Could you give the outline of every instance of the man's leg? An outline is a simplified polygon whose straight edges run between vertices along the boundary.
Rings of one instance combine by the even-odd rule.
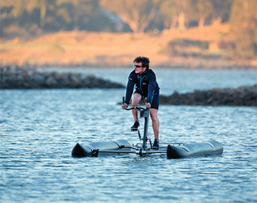
[[[152,121],[152,128],[153,126],[154,135],[156,140],[159,140],[159,120],[157,115],[158,111],[157,109],[151,108],[150,113]]]
[[[141,100],[142,96],[138,93],[135,93],[132,98],[132,107],[134,105],[138,105],[138,104]],[[135,123],[136,121],[139,122],[138,117],[137,110],[133,109],[132,112]]]

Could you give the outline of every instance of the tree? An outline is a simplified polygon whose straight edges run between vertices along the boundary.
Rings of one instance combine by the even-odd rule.
[[[257,55],[257,16],[256,12],[257,8],[257,0],[234,0],[230,17],[230,33],[234,42],[236,46],[236,53],[242,56],[253,56]]]
[[[182,0],[184,1],[178,0],[165,0],[161,1],[161,7],[160,5],[161,13],[162,13],[165,25],[170,29],[177,28],[180,30],[185,30],[186,28],[186,24],[188,20],[188,15],[190,8],[190,0]]]
[[[210,0],[191,0],[191,4],[193,9],[194,9],[194,17],[195,15],[197,22],[198,20],[198,25],[199,27],[203,27],[205,24],[206,19],[210,16],[211,16],[212,12],[213,12],[213,8],[212,4]]]
[[[40,8],[40,25],[42,28],[45,24],[46,10],[47,4],[46,0],[41,0],[40,3],[41,3]]]
[[[100,4],[103,7],[119,16],[123,21],[124,22],[128,24],[133,31],[133,32],[137,33],[144,32],[145,30],[156,15],[159,9],[159,4],[160,0],[108,0],[101,0]]]
[[[233,2],[233,0],[212,0],[211,2],[213,7],[212,20],[213,23],[219,23],[219,24],[223,22],[227,22],[229,20],[229,16],[231,11],[231,6]]]

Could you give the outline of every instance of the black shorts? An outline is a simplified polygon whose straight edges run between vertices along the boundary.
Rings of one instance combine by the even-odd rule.
[[[152,103],[151,104],[151,108],[157,109],[158,111],[159,105],[159,90],[158,93],[155,93],[153,99]],[[141,94],[141,92],[136,90],[134,93],[134,94],[137,93],[141,95],[143,99],[144,96],[145,98],[145,96]]]

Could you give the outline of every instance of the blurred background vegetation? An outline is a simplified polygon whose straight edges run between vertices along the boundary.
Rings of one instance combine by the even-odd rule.
[[[228,24],[229,28],[228,32],[224,33],[218,43],[219,47],[230,51],[234,56],[247,57],[257,57],[257,0],[156,0],[53,0],[0,0],[0,34],[2,39],[8,40],[16,38],[29,39],[43,34],[64,31],[81,31],[98,32],[121,33],[142,33],[157,36],[165,32],[177,30],[182,33],[186,30],[194,28],[202,28],[208,26],[215,25]],[[205,51],[210,45],[208,41],[204,40],[189,40],[182,37],[179,37],[170,41],[161,51],[174,56],[178,55],[194,57],[198,55],[214,58],[219,56],[209,56]],[[197,52],[192,52],[192,50],[201,50],[201,53]]]

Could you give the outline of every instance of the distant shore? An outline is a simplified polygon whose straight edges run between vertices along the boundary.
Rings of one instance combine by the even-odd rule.
[[[217,70],[226,69],[257,69],[257,65],[253,64],[252,61],[244,60],[240,61],[236,60],[219,60],[213,61],[215,60],[191,59],[177,59],[175,60],[170,62],[160,61],[151,62],[151,67],[157,68],[180,69],[219,69]],[[78,67],[89,68],[95,67],[93,68],[127,68],[131,66],[132,62],[133,58],[132,57],[130,62],[129,60],[125,62],[123,61],[116,60],[110,63],[105,61],[94,63],[85,62],[69,63],[56,62],[56,61],[52,63],[32,63],[22,64],[21,66],[31,67],[42,68],[42,69],[47,67],[64,68],[70,68],[70,67],[74,68]],[[15,64],[12,64],[7,66],[19,66],[21,65]]]
[[[219,70],[226,69],[257,69],[257,64],[250,60],[222,60],[224,59],[216,60],[192,59],[185,59],[179,58],[181,59],[175,59],[169,62],[165,61],[151,61],[151,67],[156,68],[180,69],[215,69]],[[129,68],[132,64],[133,59],[132,57],[125,62],[123,61],[115,60],[112,62],[108,62],[104,60],[93,63],[87,62],[70,62],[66,63],[60,62],[51,62],[27,63],[19,65],[21,63],[12,63],[3,66],[15,66],[31,68],[41,68],[41,69],[50,67],[61,68],[74,68],[78,67],[89,68],[95,67],[93,68]]]
[[[227,34],[229,30],[229,24],[222,24],[217,26],[207,26],[200,28],[192,28],[181,32],[177,30],[167,30],[158,35],[153,35],[146,33],[119,33],[97,32],[75,31],[62,31],[54,33],[45,33],[34,38],[27,39],[17,38],[8,40],[0,37],[0,45],[1,65],[16,65],[24,67],[81,67],[128,67],[133,63],[133,59],[138,56],[146,56],[150,58],[150,65],[153,67],[176,68],[197,69],[236,69],[240,68],[247,69],[257,69],[257,57],[250,58],[234,56],[229,49],[220,47],[219,43],[224,39],[220,36]],[[198,47],[193,47],[189,44],[179,47],[182,53],[176,54],[173,53],[173,47],[170,47],[170,43],[175,40],[184,40],[195,42],[204,42],[209,43],[205,50]]]

